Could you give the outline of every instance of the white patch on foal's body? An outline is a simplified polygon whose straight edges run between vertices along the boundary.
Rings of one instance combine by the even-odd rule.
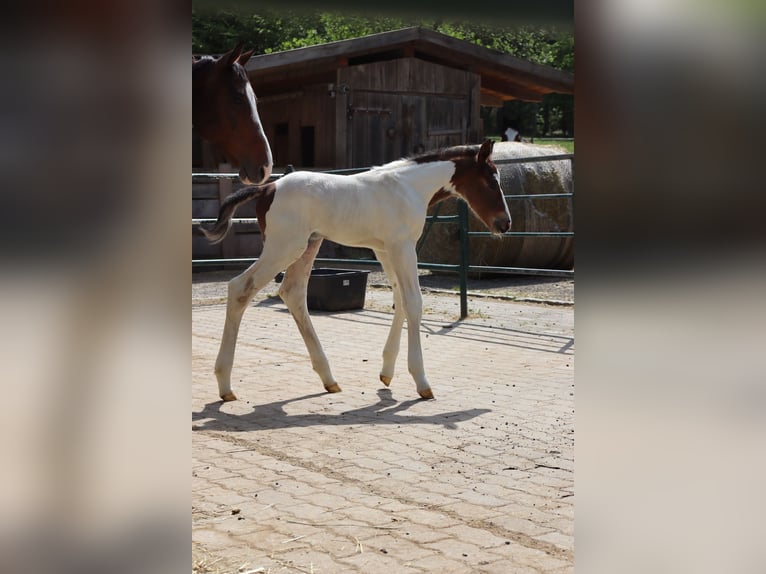
[[[422,231],[429,200],[442,187],[452,190],[450,180],[455,168],[453,161],[437,161],[421,165],[405,159],[352,176],[335,175],[301,171],[291,173],[278,180],[273,202],[266,216],[266,233],[270,240],[276,235],[286,241],[287,236],[307,238],[314,234],[348,246],[384,250],[388,244],[417,239]],[[277,230],[269,221],[290,221],[290,226],[280,226]]]

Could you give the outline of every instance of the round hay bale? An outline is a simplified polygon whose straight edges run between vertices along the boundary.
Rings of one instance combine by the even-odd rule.
[[[573,189],[571,161],[559,160],[514,164],[497,163],[506,159],[566,154],[566,150],[556,147],[514,142],[499,142],[494,145],[492,158],[497,164],[502,189],[507,196],[535,194],[571,193]],[[574,264],[573,237],[473,237],[469,239],[471,265],[557,269],[572,269]],[[508,200],[512,221],[511,231],[555,232],[574,231],[572,197],[558,198]],[[459,264],[459,229],[457,223],[433,223],[419,251],[419,259],[424,262]],[[428,214],[451,215],[457,213],[457,199],[449,199],[431,208]],[[472,231],[488,231],[483,223],[470,212],[468,228]]]

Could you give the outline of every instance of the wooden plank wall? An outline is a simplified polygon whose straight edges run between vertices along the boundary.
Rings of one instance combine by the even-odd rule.
[[[194,231],[192,235],[192,259],[209,259],[225,257],[255,257],[259,255],[262,249],[263,243],[257,223],[238,224],[230,230],[223,242],[216,244],[210,244],[200,232]],[[221,200],[230,193],[239,189],[243,184],[238,180],[225,180],[219,181],[192,182],[192,219],[216,218]],[[256,218],[255,203],[250,202],[241,206],[235,214],[235,218]],[[214,172],[232,172],[237,170],[223,163],[217,170],[203,170]]]
[[[351,89],[344,97],[353,112],[351,119],[337,116],[340,125],[335,131],[346,130],[346,141],[337,143],[348,147],[346,151],[339,149],[336,156],[350,158],[350,167],[362,167],[384,163],[419,151],[466,143],[477,143],[481,136],[479,105],[480,77],[476,74],[439,65],[413,58],[404,58],[395,60],[357,65],[338,69],[338,85],[346,85]]]
[[[259,98],[258,103],[259,115],[274,156],[275,166],[278,172],[290,163],[296,168],[311,167],[317,169],[329,169],[335,166],[334,148],[335,134],[335,102],[326,83],[305,87],[300,91]],[[305,127],[313,127],[315,136],[314,147],[314,166],[304,166],[301,157],[301,129]],[[278,124],[287,124],[287,136],[278,136],[277,128]]]
[[[213,218],[217,216],[219,203],[218,184],[214,182],[197,183],[192,182],[192,218],[196,219],[201,218]],[[192,238],[192,258],[199,259],[215,258],[221,256],[221,245],[211,245],[201,234],[193,233]]]
[[[338,68],[336,87],[347,86],[351,89],[345,94],[338,90],[332,93],[327,83],[305,86],[299,91],[259,98],[258,105],[260,117],[274,154],[276,168],[281,169],[290,164],[297,168],[325,169],[374,165],[409,155],[419,149],[430,149],[463,143],[477,143],[481,136],[479,108],[480,75],[412,58],[402,58]],[[307,126],[314,127],[314,166],[303,166],[301,155],[301,129]],[[355,110],[352,119],[347,118],[348,105]],[[288,126],[286,133],[277,129],[280,124]]]

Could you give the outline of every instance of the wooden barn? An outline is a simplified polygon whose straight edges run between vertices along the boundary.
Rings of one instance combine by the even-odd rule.
[[[320,45],[252,57],[246,67],[258,99],[259,113],[272,148],[276,169],[291,164],[297,168],[331,168],[364,167],[397,159],[417,151],[464,143],[479,143],[484,135],[480,117],[480,106],[501,106],[504,100],[540,101],[547,93],[574,93],[574,79],[571,74],[540,65],[419,27],[415,27]],[[216,154],[195,138],[195,167],[217,168]]]
[[[574,93],[573,75],[425,29],[417,27],[253,57],[245,65],[258,99],[259,115],[272,149],[276,174],[291,164],[297,169],[332,169],[375,166],[418,152],[451,145],[482,142],[484,135],[480,114],[480,106],[500,106],[507,100],[540,101],[546,93]],[[240,257],[256,256],[262,247],[256,224],[239,226],[219,245],[209,245],[199,234],[193,237],[193,258]],[[216,217],[219,200],[232,190],[231,183],[193,184],[193,217]],[[236,171],[219,163],[224,159],[211,145],[194,136],[193,168],[198,171]],[[254,217],[254,206],[245,206],[236,214],[240,217]],[[345,255],[327,243],[324,256]]]

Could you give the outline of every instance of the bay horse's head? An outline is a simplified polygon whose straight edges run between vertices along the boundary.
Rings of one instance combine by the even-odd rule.
[[[493,234],[499,235],[511,230],[511,216],[499,180],[497,168],[490,158],[494,142],[487,139],[476,151],[476,146],[469,146],[454,148],[460,153],[451,159],[455,164],[455,172],[451,180],[455,192],[464,198],[474,212]]]
[[[261,184],[270,177],[272,169],[272,153],[257,112],[255,96],[244,67],[253,51],[242,53],[242,43],[218,58],[204,57],[193,61],[193,126],[203,138],[218,146],[229,159],[240,167],[239,175],[244,183]]]

